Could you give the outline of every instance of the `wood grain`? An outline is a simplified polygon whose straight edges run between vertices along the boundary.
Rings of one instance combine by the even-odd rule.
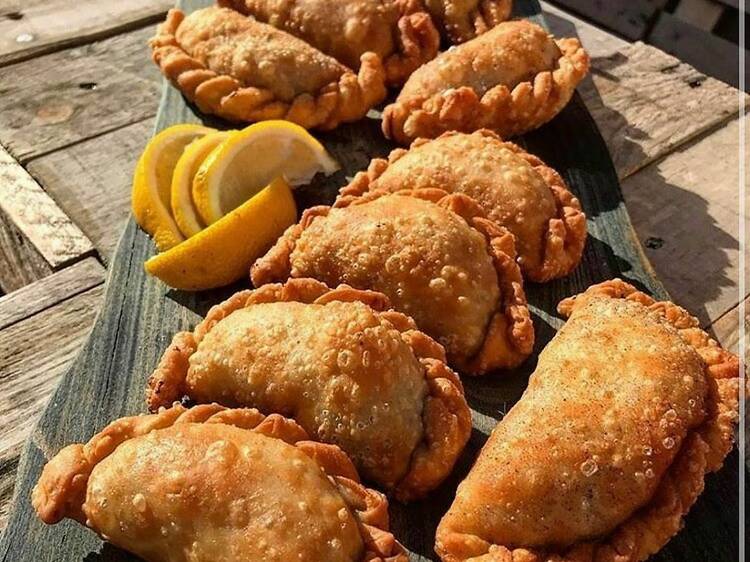
[[[711,33],[710,28],[714,26],[711,22],[714,16],[700,16],[699,21],[704,25],[710,25],[709,29],[701,29],[692,22],[688,23],[681,18],[663,11],[659,17],[648,39],[649,43],[656,47],[664,50],[704,72],[736,87],[739,83],[738,70],[738,45]],[[703,0],[703,4],[718,7],[719,12],[724,11],[721,7],[707,0]]]
[[[14,469],[23,443],[35,425],[48,396],[76,354],[91,328],[103,291],[100,285],[21,321],[0,332],[0,380],[3,390],[0,400],[0,528],[3,527],[13,489]]]
[[[24,60],[60,49],[86,43],[121,33],[157,21],[174,3],[170,0],[80,0],[73,2],[66,0],[37,0],[27,1],[11,0],[4,2],[0,12],[0,66]]]
[[[6,328],[61,302],[74,297],[104,282],[105,274],[104,267],[92,256],[36,282],[25,286],[0,298],[0,332]]]
[[[154,116],[160,93],[160,75],[149,59],[146,41],[153,33],[152,25],[142,29],[97,42],[43,56],[33,60],[0,68],[0,92],[3,102],[0,106],[0,141],[14,157],[24,164],[31,158]]]
[[[36,249],[17,228],[6,214],[0,210],[0,293],[10,293],[26,285],[51,274],[53,270]]]
[[[579,89],[608,146],[620,179],[625,178],[652,162],[699,135],[724,123],[738,113],[738,93],[735,89],[698,71],[668,54],[643,43],[635,43],[608,56],[594,57],[592,61],[592,76],[586,79]],[[743,94],[743,104],[747,106],[748,96]]]
[[[15,225],[35,247],[53,269],[58,269],[68,264],[79,260],[93,252],[93,246],[90,241],[71,220],[57,205],[26,170],[4,149],[0,145],[0,182],[3,186],[3,196],[0,200],[0,209],[12,220]]]
[[[153,118],[145,120],[32,160],[28,165],[28,169],[52,195],[66,214],[73,219],[93,242],[101,257],[107,261],[111,258],[130,211],[130,196],[133,170],[136,162],[153,128]]]
[[[636,231],[655,270],[674,299],[698,317],[705,326],[738,303],[739,255],[739,221],[744,220],[746,230],[750,232],[750,218],[739,210],[739,156],[738,152],[739,120],[735,119],[723,128],[683,147],[627,178],[622,185],[628,207],[631,211]],[[745,116],[746,126],[750,124],[750,116]]]
[[[743,299],[745,311],[744,319],[740,317],[740,306],[739,304],[734,307],[715,320],[709,327],[715,338],[726,348],[735,353],[739,353],[740,349],[740,322],[744,323],[744,336],[745,362],[748,363],[748,353],[750,350],[750,296],[747,296]]]

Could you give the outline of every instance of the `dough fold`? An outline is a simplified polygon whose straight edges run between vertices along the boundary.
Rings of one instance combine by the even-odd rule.
[[[453,504],[438,526],[435,549],[444,562],[482,561],[565,562],[598,562],[643,561],[659,551],[681,528],[683,519],[702,491],[705,474],[718,470],[733,446],[733,429],[738,420],[739,362],[698,327],[697,319],[672,302],[658,302],[618,278],[589,288],[585,293],[560,302],[559,311],[570,318],[541,354],[524,395],[496,427],[466,479],[459,486]]]

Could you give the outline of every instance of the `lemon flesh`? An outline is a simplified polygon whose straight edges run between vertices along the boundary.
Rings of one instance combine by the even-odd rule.
[[[233,283],[248,274],[251,264],[271,246],[284,231],[296,221],[296,208],[290,188],[283,179],[278,178],[252,198],[213,224],[169,250],[150,258],[145,264],[146,271],[173,288],[193,291],[220,287]]]
[[[202,163],[212,150],[231,135],[233,131],[216,131],[194,141],[186,147],[176,163],[171,183],[171,197],[170,202],[172,214],[179,229],[184,237],[188,238],[198,233],[205,227],[196,210],[192,198],[192,187],[193,179]]]
[[[191,124],[183,124],[167,128],[159,133],[149,141],[137,164],[133,179],[132,196],[132,210],[137,223],[152,236],[158,249],[164,251],[182,242],[184,237],[170,212],[171,187],[173,171],[186,146],[194,140],[216,130],[204,126]]]
[[[254,124],[232,135],[213,150],[206,158],[196,174],[193,183],[193,201],[204,224],[211,224],[252,197],[274,179],[281,176],[292,187],[309,183],[317,173],[322,172],[328,175],[336,171],[339,167],[322,145],[303,128],[291,122],[280,120],[271,120]]]

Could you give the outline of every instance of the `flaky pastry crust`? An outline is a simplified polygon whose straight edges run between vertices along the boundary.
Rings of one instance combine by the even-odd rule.
[[[378,158],[371,160],[367,170],[357,173],[351,182],[340,191],[339,200],[359,196],[371,190],[393,191],[438,187],[447,191],[465,193],[477,201],[489,218],[513,233],[516,238],[520,266],[525,277],[536,282],[544,282],[567,275],[580,263],[587,235],[586,218],[577,199],[569,190],[561,176],[537,157],[510,142],[505,142],[492,131],[481,129],[470,134],[450,131],[433,140],[422,138],[415,140],[408,150],[395,148],[386,159]]]
[[[295,0],[283,3],[273,0],[219,0],[219,5],[234,9],[290,33],[354,70],[359,69],[362,55],[371,53],[377,56],[385,71],[387,83],[392,86],[400,86],[417,67],[435,57],[438,51],[440,40],[439,34],[430,17],[417,0]]]
[[[152,57],[164,75],[204,112],[214,114],[233,122],[250,122],[271,119],[287,119],[307,128],[332,129],[341,123],[359,120],[385,97],[385,74],[380,57],[372,53],[363,53],[358,74],[299,39],[273,27],[226,8],[211,7],[199,10],[186,17],[182,11],[172,8],[151,41]]]
[[[426,6],[440,27],[446,37],[456,44],[465,42],[489,30],[500,23],[509,19],[512,11],[512,0],[424,0]]]
[[[373,263],[366,267],[373,273],[362,278],[372,282],[376,275],[382,278],[376,287],[387,293],[396,308],[407,309],[424,331],[445,345],[450,361],[468,374],[482,374],[494,369],[516,367],[528,356],[533,348],[534,334],[520,270],[516,261],[515,239],[508,230],[485,218],[483,212],[471,198],[462,194],[451,194],[439,189],[407,190],[394,194],[374,190],[361,197],[341,198],[334,208],[322,206],[307,209],[298,224],[290,227],[273,248],[252,266],[251,277],[256,286],[293,277],[322,275],[331,276],[329,271],[311,271],[302,263],[309,258],[299,242],[314,222],[320,220],[320,227],[325,228],[325,221],[337,213],[346,228],[359,228],[366,221],[347,209],[369,204],[383,205],[380,211],[386,213],[395,230],[418,228],[408,222],[421,213],[435,214],[435,228],[443,227],[446,231],[432,230],[429,237],[438,239],[443,236],[450,240],[458,235],[452,230],[463,223],[482,235],[486,246],[481,250],[489,255],[495,280],[478,294],[487,299],[493,291],[496,296],[483,326],[472,326],[456,319],[459,311],[472,304],[471,297],[464,296],[462,301],[454,293],[460,283],[480,283],[479,272],[458,274],[455,280],[437,285],[446,288],[448,295],[441,304],[437,304],[437,294],[430,296],[429,290],[436,284],[434,279],[422,279],[422,274],[408,276],[414,302],[406,300],[392,284],[390,264]],[[460,269],[455,266],[477,267],[481,260],[470,255],[439,256],[445,263],[430,263],[429,267],[440,272]],[[351,239],[359,240],[357,233],[336,231],[327,234],[328,242],[340,249]],[[402,243],[408,232],[402,231],[388,242],[389,247],[371,248],[372,252],[390,256],[398,252],[398,247],[390,247]],[[409,198],[431,202],[459,217],[460,221],[421,203],[410,203]],[[347,278],[350,274],[346,262],[334,264],[340,271],[333,276]],[[472,349],[467,350],[469,331],[478,335]],[[316,233],[315,244],[322,244],[321,233]],[[425,326],[429,323],[436,325],[433,331]],[[411,253],[422,251],[416,248],[408,248]],[[453,306],[456,310],[445,310],[444,306]],[[425,256],[413,256],[423,261]],[[416,205],[420,209],[407,209]]]
[[[333,441],[350,455],[364,476],[393,491],[397,498],[405,501],[423,497],[448,475],[471,434],[471,417],[458,376],[446,366],[443,347],[420,331],[409,317],[390,309],[390,301],[384,294],[342,286],[332,289],[314,279],[289,279],[283,284],[266,284],[258,289],[241,291],[213,308],[193,332],[178,332],[148,382],[147,401],[152,411],[185,397],[199,401],[258,407],[266,411],[281,403],[285,409],[277,412],[294,417],[319,441]],[[358,372],[352,374],[338,363],[335,341]],[[271,309],[262,305],[272,303],[304,303],[323,307]],[[302,368],[293,360],[303,348],[313,355]],[[238,311],[249,311],[248,317],[231,316],[232,325],[222,322]],[[346,306],[341,303],[364,303],[370,310]],[[331,424],[328,414],[319,418],[321,408],[339,421]],[[273,346],[272,359],[259,350]],[[343,405],[335,398],[335,394],[347,393]],[[282,329],[284,337],[263,336]],[[377,419],[365,422],[375,406]],[[312,318],[315,325],[295,327]],[[332,331],[331,340],[322,340],[328,330]],[[287,338],[295,342],[290,347],[284,343]],[[398,338],[406,344],[396,349]],[[257,324],[247,330],[247,322]],[[348,381],[354,394],[348,394]]]
[[[212,427],[221,424],[280,440],[295,447],[318,464],[353,517],[359,533],[361,561],[407,562],[408,558],[403,548],[388,531],[388,503],[383,495],[360,484],[356,470],[347,456],[336,446],[309,441],[306,432],[293,421],[278,415],[265,416],[253,409],[228,409],[213,403],[188,409],[176,404],[155,414],[122,418],[113,422],[85,443],[67,446],[48,462],[32,494],[32,502],[39,517],[47,524],[54,524],[67,517],[89,526],[106,539],[115,541],[116,537],[104,536],[113,530],[97,528],[97,522],[107,521],[107,490],[99,489],[108,483],[107,475],[97,471],[108,458],[132,454],[132,450],[125,451],[124,444],[136,443],[144,450],[170,440],[179,443],[182,438],[197,441],[202,437],[201,426]],[[150,559],[151,550],[148,545],[155,535],[168,545],[170,529],[151,529],[147,527],[141,530],[144,536],[137,553]],[[111,506],[110,509],[121,509],[115,516],[122,532],[129,538],[142,524],[135,515],[130,520],[124,506]],[[207,448],[205,460],[212,456],[221,464],[222,433],[209,434],[208,440],[217,439]],[[133,498],[133,508],[147,518],[159,506],[149,507],[149,498],[137,493]],[[340,512],[332,526],[345,528],[349,515]],[[212,506],[198,505],[192,513],[198,517],[198,512],[210,513]],[[242,520],[242,513],[232,513],[224,524]],[[221,553],[221,560],[243,559]],[[184,559],[188,559],[187,551],[197,547],[186,543]],[[183,521],[171,521],[173,528],[178,530]],[[169,478],[184,478],[179,474],[170,473]],[[169,463],[169,457],[161,457],[160,463]],[[170,467],[164,466],[158,472],[167,472]],[[153,474],[151,478],[161,478],[161,474]],[[123,482],[122,487],[127,488],[131,483]],[[118,491],[114,490],[112,495],[116,499]],[[232,483],[236,487],[241,487],[241,483]],[[179,494],[191,493],[183,489]],[[206,529],[195,529],[198,534]],[[228,551],[233,545],[226,545]]]
[[[410,76],[397,99],[384,110],[382,126],[385,136],[406,146],[418,137],[434,138],[447,131],[471,132],[481,128],[493,129],[505,139],[537,128],[551,120],[567,105],[576,87],[588,72],[590,59],[577,38],[553,40],[540,26],[527,21],[513,21],[500,24],[480,36],[441,54],[421,67]]]
[[[543,352],[526,394],[496,429],[472,470],[481,482],[483,499],[500,493],[531,494],[502,528],[490,528],[474,519],[471,495],[478,482],[468,483],[472,474],[459,487],[455,503],[438,528],[435,547],[444,562],[602,562],[643,561],[659,551],[682,527],[684,517],[703,490],[705,474],[719,469],[733,445],[733,429],[738,420],[739,364],[736,356],[720,348],[698,325],[698,321],[682,308],[670,302],[659,302],[618,279],[590,287],[585,293],[560,302],[559,312],[572,317]],[[482,456],[501,455],[507,464],[509,447],[533,458],[579,459],[596,451],[600,454],[580,463],[580,474],[555,476],[560,460],[543,467],[526,461],[524,470],[535,477],[522,477],[510,484],[489,483],[498,472],[484,471]],[[518,417],[538,414],[545,403],[549,412],[557,408],[566,426],[586,428],[591,434],[568,444],[570,429],[564,429],[542,447]],[[556,371],[569,369],[588,347],[592,357],[574,364],[578,381],[549,381]],[[534,503],[528,498],[545,494],[536,488],[554,483],[554,499]],[[563,387],[579,384],[585,404],[579,406]],[[605,414],[618,408],[633,411],[611,419]],[[505,545],[486,537],[489,532],[506,536]],[[597,371],[607,372],[603,389],[595,377]],[[555,457],[554,448],[566,448],[562,456]],[[547,522],[535,512],[526,511],[541,508]],[[619,332],[610,328],[617,322],[623,327]],[[535,430],[553,435],[547,426]],[[619,353],[618,367],[610,364]],[[480,535],[470,530],[485,527]],[[482,521],[490,515],[480,510]],[[586,419],[576,419],[579,410]],[[580,504],[573,502],[580,492]],[[566,395],[565,403],[556,394]],[[558,420],[544,420],[554,425]]]

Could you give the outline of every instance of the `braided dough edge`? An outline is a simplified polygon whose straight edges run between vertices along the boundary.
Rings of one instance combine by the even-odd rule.
[[[587,236],[586,216],[583,212],[579,201],[572,193],[560,175],[540,159],[524,150],[516,144],[502,140],[500,136],[488,129],[480,129],[471,134],[476,134],[497,139],[507,148],[523,159],[538,172],[549,188],[556,205],[556,217],[549,220],[545,237],[542,262],[540,268],[532,268],[524,263],[523,256],[518,258],[523,273],[530,281],[543,282],[566,276],[580,263]],[[349,184],[341,188],[334,207],[340,206],[339,199],[345,200],[349,197],[358,197],[371,190],[377,189],[377,180],[383,175],[390,165],[402,158],[409,150],[426,145],[434,140],[420,137],[414,140],[408,149],[399,148],[392,150],[387,159],[379,158],[371,160],[367,170],[358,172]],[[449,131],[438,136],[435,140],[462,134],[456,131]]]
[[[470,412],[463,393],[463,387],[457,375],[446,365],[445,351],[440,344],[419,330],[411,318],[392,309],[389,299],[381,293],[367,290],[359,290],[343,284],[332,290],[320,281],[307,278],[292,278],[282,284],[274,283],[263,285],[257,289],[238,292],[224,302],[214,306],[192,332],[178,332],[148,382],[145,397],[150,411],[154,411],[183,397],[187,392],[185,386],[189,365],[189,359],[207,333],[222,320],[235,311],[259,303],[292,301],[315,304],[323,304],[334,301],[363,302],[392,324],[422,364],[428,389],[422,414],[423,438],[413,451],[408,471],[394,487],[394,494],[404,502],[423,497],[447,477],[470,436],[471,430]]]
[[[270,90],[245,85],[230,75],[219,75],[188,54],[177,42],[176,33],[186,15],[179,9],[170,9],[163,23],[158,26],[156,35],[149,41],[153,60],[168,79],[205,113],[214,114],[233,122],[249,122],[273,119],[286,119],[306,128],[333,129],[341,123],[359,120],[373,107],[385,98],[385,71],[379,56],[370,52],[363,54],[358,74],[348,71],[342,74],[336,82],[327,85],[318,92],[300,94],[290,103],[277,100]]]
[[[125,441],[178,424],[189,423],[220,423],[253,431],[282,440],[297,447],[321,467],[353,511],[366,547],[365,560],[403,562],[408,560],[403,548],[388,531],[388,504],[385,496],[360,484],[357,472],[348,456],[337,446],[310,441],[306,432],[295,422],[277,414],[265,416],[255,409],[229,409],[216,404],[202,405],[189,409],[177,404],[167,409],[161,409],[158,413],[121,418],[111,423],[84,444],[72,444],[63,449],[47,463],[37,484],[32,491],[32,504],[44,523],[53,524],[68,516],[86,525],[85,499],[88,480],[93,468]]]
[[[504,138],[521,134],[537,128],[549,121],[559,113],[570,100],[578,84],[589,71],[589,56],[576,38],[566,38],[555,41],[562,52],[555,69],[538,73],[532,80],[519,83],[511,89],[501,84],[493,87],[480,96],[472,87],[466,86],[448,89],[431,97],[397,100],[386,107],[383,113],[382,129],[385,136],[403,145],[407,145],[418,137],[434,138],[446,131],[470,132],[482,128],[492,129]]]
[[[473,5],[467,10],[461,5],[466,0],[429,0],[425,0],[428,9],[432,13],[434,18],[440,22],[444,35],[454,43],[462,43],[483,33],[500,23],[509,19],[512,11],[512,0],[474,0]]]
[[[704,476],[720,469],[725,458],[732,448],[734,439],[733,430],[739,418],[738,406],[740,386],[738,358],[722,348],[699,327],[698,320],[676,304],[666,301],[659,302],[620,279],[614,279],[589,287],[585,292],[559,302],[558,311],[568,317],[575,308],[594,298],[618,298],[638,302],[651,311],[657,312],[670,324],[675,327],[684,341],[695,348],[704,361],[707,377],[710,383],[706,406],[707,417],[703,424],[687,435],[678,454],[665,474],[650,502],[632,515],[603,540],[580,543],[561,553],[515,548],[491,544],[476,535],[450,533],[436,544],[436,548],[444,562],[633,562],[645,560],[660,550],[683,527],[683,519],[704,489]]]

